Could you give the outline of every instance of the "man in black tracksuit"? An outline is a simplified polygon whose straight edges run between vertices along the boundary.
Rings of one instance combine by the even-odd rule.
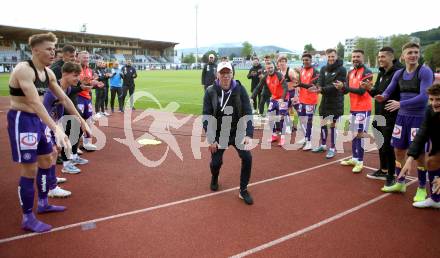
[[[212,54],[210,54],[208,58],[208,62],[203,68],[202,72],[201,83],[204,87],[205,92],[207,88],[207,87],[213,84],[216,78],[217,72],[217,66],[215,63],[215,56]]]
[[[109,85],[108,80],[111,75],[110,71],[107,69],[106,64],[104,61],[98,61],[97,64],[98,65],[96,71],[95,71],[98,76],[98,81],[103,82],[104,86],[101,88],[95,88],[96,99],[95,102],[95,111],[97,114],[100,113],[104,115],[109,115],[109,114],[105,112],[106,104],[106,99],[108,99],[108,91]]]
[[[373,126],[377,131],[374,132],[382,134],[384,141],[382,145],[379,149],[380,167],[377,171],[367,174],[367,178],[378,179],[386,179],[385,185],[390,186],[394,183],[395,165],[395,156],[394,149],[391,145],[391,140],[395,122],[397,117],[398,110],[392,112],[385,110],[385,105],[386,103],[375,101],[375,115],[385,117],[385,125],[381,126],[378,125],[378,121],[374,120],[373,122]],[[373,87],[371,89],[371,85],[366,85],[366,89],[369,89],[369,94],[373,97],[383,93],[390,83],[393,76],[396,71],[404,67],[399,61],[394,59],[394,50],[389,47],[384,47],[379,51],[378,60],[380,67],[378,76]],[[399,101],[400,99],[400,94],[399,90],[395,90],[389,99]]]
[[[125,98],[127,95],[127,91],[129,92],[130,98],[130,108],[132,108],[132,110],[136,110],[135,109],[133,105],[133,95],[135,88],[135,86],[134,79],[137,78],[137,74],[136,70],[132,65],[132,61],[128,59],[127,63],[121,70],[121,71],[123,82],[122,92],[123,91],[121,98],[122,106],[122,111],[125,104]]]
[[[253,56],[253,65],[250,69],[247,76],[248,79],[251,79],[251,93],[254,91],[263,75],[263,68],[261,64],[260,65],[259,60],[257,56]],[[257,110],[257,106],[261,98],[261,91],[260,93],[256,95],[253,99],[253,106],[254,110]]]
[[[250,142],[253,136],[252,111],[248,95],[243,85],[238,81],[232,79],[232,65],[228,62],[221,62],[218,66],[218,76],[219,80],[207,88],[205,92],[203,106],[203,125],[209,145],[209,149],[211,153],[211,159],[210,168],[212,177],[210,187],[212,191],[218,190],[218,178],[223,161],[223,155],[226,148],[231,145],[236,149],[242,161],[240,181],[240,189],[239,196],[248,205],[253,204],[252,198],[247,190],[247,186],[249,182],[251,173],[252,161],[251,152],[246,148]]]

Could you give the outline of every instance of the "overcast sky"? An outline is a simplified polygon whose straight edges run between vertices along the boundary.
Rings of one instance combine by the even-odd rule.
[[[440,26],[440,2],[423,0],[414,1],[404,0],[398,1],[376,0],[359,1],[337,0],[304,0],[299,2],[292,0],[223,0],[219,1],[201,0],[190,0],[172,1],[168,0],[138,1],[111,0],[103,1],[82,0],[64,1],[36,1],[10,0],[1,2],[0,24],[24,27],[79,31],[82,23],[87,23],[88,33],[135,37],[152,40],[169,41],[180,43],[176,48],[188,48],[196,46],[196,17],[195,6],[198,5],[198,46],[203,47],[215,44],[248,41],[253,45],[274,45],[293,50],[302,50],[305,44],[312,43],[315,48],[322,49],[335,46],[340,41],[344,44],[345,39],[357,36],[368,37],[384,36],[407,33],[434,28]]]

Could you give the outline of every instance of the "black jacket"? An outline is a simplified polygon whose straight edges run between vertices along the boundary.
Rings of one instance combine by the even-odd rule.
[[[201,80],[201,84],[207,86],[214,84],[215,78],[216,80],[217,65],[214,63],[208,63],[203,67]]]
[[[135,86],[134,79],[137,78],[137,74],[136,69],[132,66],[125,65],[121,70],[121,74],[123,81],[123,86]]]
[[[108,76],[106,76],[106,73],[110,73],[107,68],[100,68],[102,67],[98,68],[97,67],[96,71],[95,71],[98,76],[98,81],[102,82],[104,83],[104,87],[109,87]]]
[[[436,154],[439,150],[440,146],[440,113],[434,112],[431,105],[429,105],[425,113],[424,120],[422,124],[408,150],[407,155],[415,158],[416,159],[423,153],[425,149],[425,145],[428,140],[431,140],[432,146],[431,153],[430,151],[429,156]]]
[[[321,89],[322,96],[319,108],[319,115],[325,117],[331,115],[336,116],[340,116],[344,114],[344,93],[336,88],[333,83],[337,81],[344,82],[345,84],[347,72],[343,64],[342,60],[337,59],[334,64],[328,65],[321,68],[318,83]]]
[[[244,138],[244,136],[253,137],[253,131],[254,129],[252,119],[249,120],[246,124],[242,124],[238,128],[238,124],[241,117],[246,116],[252,118],[252,110],[248,95],[244,86],[237,80],[235,83],[235,87],[233,86],[230,94],[232,94],[226,104],[226,109],[232,106],[232,114],[227,115],[221,110],[220,101],[223,91],[219,85],[215,83],[207,88],[205,92],[203,104],[203,127],[206,133],[209,144],[215,141],[219,142],[220,135],[223,117],[232,116],[232,120],[229,140],[229,144],[235,144],[235,135]],[[214,117],[217,121],[217,128],[212,123],[208,123],[208,116]],[[239,129],[243,127],[243,131]]]
[[[368,93],[373,97],[382,94],[386,89],[391,82],[392,78],[397,70],[404,68],[404,66],[397,60],[393,60],[393,66],[387,71],[383,68],[379,68],[379,73],[373,88]],[[388,120],[389,119],[393,120],[389,122],[395,121],[397,116],[398,110],[391,112],[385,110],[385,106],[386,102],[381,102],[375,101],[375,115],[382,115]],[[395,100],[400,101],[400,96],[399,87],[396,87],[396,90],[390,95],[389,100]]]
[[[61,59],[53,63],[50,67],[50,68],[54,73],[56,77],[57,81],[59,81],[61,79],[62,75],[62,66],[63,66],[65,62]]]
[[[259,75],[260,76],[263,72],[263,68],[261,64],[256,65],[258,66],[252,66],[249,71],[247,77],[249,79],[251,79],[251,91],[253,91],[260,81]],[[256,72],[256,74],[255,75],[251,75],[252,72]]]

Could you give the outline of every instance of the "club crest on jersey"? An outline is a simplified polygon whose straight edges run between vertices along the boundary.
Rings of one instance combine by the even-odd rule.
[[[419,129],[420,128],[411,128],[411,132],[410,141],[413,141],[414,140],[417,133]]]
[[[37,148],[38,142],[37,133],[27,132],[25,133],[20,133],[20,149],[23,150],[36,150]]]
[[[396,126],[394,127],[392,136],[395,138],[399,139],[401,138],[402,130],[402,126],[398,125],[394,125]]]

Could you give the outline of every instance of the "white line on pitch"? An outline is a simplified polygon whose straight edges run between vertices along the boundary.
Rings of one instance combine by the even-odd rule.
[[[77,227],[80,227],[85,224],[92,224],[118,218],[151,211],[159,209],[177,205],[190,202],[225,193],[240,189],[238,187],[231,188],[216,192],[198,196],[186,199],[168,203],[146,208],[118,214],[100,218],[67,225],[54,228],[50,231],[42,233],[29,233],[8,238],[0,239],[0,244],[31,237],[43,234],[50,234],[50,233],[64,230]],[[319,165],[294,172],[288,174],[267,179],[249,184],[249,186],[257,185],[273,181],[282,179],[284,178],[301,174],[311,170],[313,170],[333,164],[341,161],[350,157],[351,156],[332,161]]]
[[[266,243],[257,247],[250,249],[239,254],[230,257],[237,258],[244,257],[271,247],[281,243],[299,236],[305,233],[312,231],[325,225],[357,211],[361,209],[379,201],[390,195],[390,193],[385,193],[373,199],[363,203],[350,209],[340,213],[307,227],[272,241]],[[417,181],[411,181],[406,185],[410,185]]]

